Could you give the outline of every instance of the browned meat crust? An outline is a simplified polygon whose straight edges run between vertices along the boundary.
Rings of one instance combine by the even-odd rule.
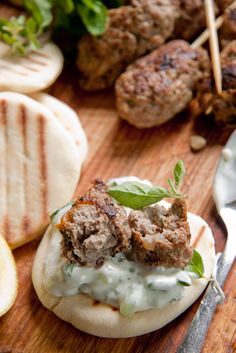
[[[198,86],[198,94],[196,99],[198,106],[198,112],[204,112],[210,110],[214,115],[215,120],[217,124],[223,127],[236,127],[236,40],[235,40],[228,43],[222,51],[221,54],[222,80],[222,84],[223,92],[219,97],[215,92],[214,85],[214,81],[211,75],[208,79],[204,79]]]
[[[207,52],[203,49],[193,50],[187,42],[180,40],[174,40],[162,46],[148,55],[138,60],[133,64],[129,66],[125,72],[118,78],[115,88],[116,96],[116,104],[120,117],[126,120],[131,124],[139,128],[146,128],[159,125],[172,118],[178,113],[185,109],[192,98],[195,87],[200,78],[207,74],[210,70],[210,63]]]
[[[236,40],[235,40],[228,43],[221,53],[222,75],[222,84],[223,92],[221,96],[215,96],[213,102],[212,106],[216,121],[219,125],[223,126],[236,127]]]
[[[224,11],[228,6],[232,4],[234,0],[216,0],[217,5],[221,11]]]
[[[228,43],[236,38],[236,8],[229,11],[224,14],[224,19],[223,24],[220,30],[220,35],[219,35],[221,47],[225,47]]]
[[[60,222],[57,226],[62,235],[61,247],[63,256],[71,262],[94,267],[102,265],[106,256],[113,256],[118,252],[124,252],[129,259],[143,262],[149,265],[181,268],[190,262],[193,252],[190,246],[190,232],[187,220],[187,210],[185,201],[175,201],[169,210],[157,205],[146,207],[137,211],[132,211],[128,217],[123,207],[113,203],[110,197],[107,193],[107,187],[101,180],[97,179],[91,189],[82,197],[75,201],[72,207],[62,218]]]
[[[123,6],[116,9],[109,10],[109,21],[105,33],[99,37],[94,37],[87,35],[80,40],[78,48],[79,49],[77,63],[80,73],[80,86],[86,90],[97,90],[107,88],[113,85],[116,79],[125,69],[129,64],[139,57],[159,47],[169,38],[180,38],[189,41],[198,36],[206,26],[205,17],[204,0],[131,0],[128,6]],[[216,13],[218,13],[217,6]]]
[[[157,266],[174,267],[183,268],[190,262],[193,255],[193,251],[190,245],[190,231],[187,219],[187,209],[185,201],[176,200],[172,205],[170,209],[168,210],[158,205],[147,207],[141,210],[131,212],[129,218],[129,222],[132,231],[133,253],[133,258],[146,264]]]
[[[236,89],[236,40],[234,40],[227,44],[221,53],[221,57],[222,75],[222,86],[223,90]]]
[[[106,186],[101,180],[97,179],[93,187],[82,197],[77,200],[72,207],[62,218],[58,227],[63,237],[62,244],[61,242],[63,256],[73,263],[78,262],[82,265],[94,266],[98,266],[102,264],[106,255],[114,255],[118,252],[127,250],[129,248],[131,233],[128,223],[126,213],[122,207],[114,204],[109,196],[106,192],[107,190]]]
[[[173,38],[180,38],[189,41],[198,36],[206,27],[205,15],[204,0],[179,0],[179,14],[176,20]]]
[[[130,6],[123,6],[116,9],[109,10],[109,21],[105,33],[99,37],[94,37],[87,35],[82,38],[79,43],[79,50],[77,64],[80,71],[80,84],[83,89],[90,90],[96,90],[106,88],[112,86],[116,78],[124,71],[127,66],[138,57],[160,46],[173,32],[176,14],[175,11],[175,1],[169,0],[132,0]]]

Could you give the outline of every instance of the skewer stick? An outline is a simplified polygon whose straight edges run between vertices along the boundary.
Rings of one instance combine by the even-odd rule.
[[[209,36],[210,47],[212,66],[216,89],[217,94],[221,95],[222,91],[222,76],[221,65],[220,56],[219,43],[217,30],[215,24],[215,16],[214,5],[213,0],[205,0],[205,6],[206,16],[207,26],[209,30],[210,38]]]
[[[201,34],[191,45],[192,48],[195,49],[199,48],[201,46],[209,39],[209,30],[207,29],[205,29]],[[217,30],[222,26],[224,18],[224,16],[222,15],[217,18],[215,22],[215,26]],[[226,13],[235,8],[236,8],[236,0],[231,4],[231,5],[226,8],[225,13]]]
[[[210,30],[206,29],[201,34],[191,45],[192,48],[195,49],[196,49],[203,45],[209,38],[209,31]],[[217,30],[222,26],[223,22],[223,16],[219,16],[215,22],[215,26]]]

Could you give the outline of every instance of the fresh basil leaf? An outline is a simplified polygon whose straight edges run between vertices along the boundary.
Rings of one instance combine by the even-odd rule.
[[[152,203],[155,203],[156,197],[153,197],[147,193],[150,191],[151,187],[148,185],[137,182],[126,182],[119,185],[113,186],[110,187],[108,192],[110,196],[111,196],[122,205],[135,209],[137,209],[148,205]]]
[[[51,23],[53,18],[52,13],[52,5],[51,0],[24,0],[23,4],[26,9],[30,12],[32,17],[34,18],[38,25],[38,29],[41,33],[42,32],[44,28],[48,27]]]
[[[62,1],[57,1],[58,4],[56,5],[61,6],[61,9],[67,14],[69,14],[73,12],[75,8],[75,4],[73,0],[66,0]]]
[[[107,18],[107,9],[105,5],[99,0],[80,0],[80,4],[79,2],[77,6],[77,11],[81,18],[88,32],[94,36],[97,36],[103,34],[105,30]]]
[[[108,191],[109,195],[113,197],[117,202],[124,206],[129,207],[133,209],[138,209],[158,202],[167,197],[176,198],[180,198],[184,196],[179,193],[177,194],[160,186],[151,186],[137,182],[126,182],[115,186],[111,186]]]
[[[13,18],[6,20],[0,18],[0,39],[11,46],[12,51],[22,54],[27,54],[28,51],[37,49],[40,45],[40,37],[45,30],[50,30],[53,36],[59,38],[63,39],[68,37],[74,48],[75,48],[80,37],[87,32],[94,36],[102,35],[105,31],[108,14],[107,7],[111,8],[123,5],[123,1],[115,0],[112,2],[107,0],[107,5],[104,0],[47,0],[22,0],[22,4],[27,11],[27,16],[21,16],[17,19]]]
[[[181,184],[183,180],[183,178],[185,174],[185,169],[184,162],[181,160],[179,160],[176,165],[174,169],[174,174],[175,186],[178,188]]]
[[[175,183],[170,178],[168,181],[170,188],[169,190],[163,187],[159,186],[151,186],[144,184],[140,182],[127,182],[117,185],[110,185],[108,192],[117,202],[124,206],[129,207],[133,209],[138,209],[158,202],[165,198],[174,198],[178,199],[186,197],[178,190],[178,185],[182,182],[185,171],[184,165],[183,161],[179,160],[174,169],[174,173]]]
[[[202,258],[199,252],[195,249],[194,248],[194,253],[191,262],[185,268],[186,271],[191,272],[197,274],[199,278],[202,278],[204,275],[204,266]]]

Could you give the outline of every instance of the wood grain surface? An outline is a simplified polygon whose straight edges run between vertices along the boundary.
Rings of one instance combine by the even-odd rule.
[[[149,130],[138,130],[118,119],[115,108],[114,96],[112,91],[91,94],[80,92],[77,87],[75,75],[64,71],[58,82],[50,89],[50,93],[68,104],[78,112],[88,137],[89,143],[89,156],[84,166],[78,189],[77,194],[83,193],[95,177],[107,178],[124,175],[136,175],[141,178],[147,178],[156,183],[165,184],[177,159],[183,159],[186,165],[187,175],[183,189],[188,195],[188,202],[189,210],[202,216],[210,225],[214,234],[217,252],[224,248],[226,233],[217,215],[212,196],[212,185],[216,166],[222,148],[231,132],[221,130],[215,127],[213,123],[205,118],[200,118],[195,121],[189,118],[187,113],[182,114],[163,126]],[[31,280],[31,268],[39,239],[14,251],[14,255],[16,259],[19,279],[19,288],[18,295],[15,305],[4,317],[0,318],[0,353],[60,353],[93,353],[174,353],[181,342],[199,304],[200,299],[182,315],[165,327],[155,332],[135,338],[123,339],[106,339],[93,337],[77,330],[70,325],[62,321],[41,305],[33,288]],[[236,263],[226,282],[224,289],[226,297],[224,304],[218,306],[205,342],[202,353],[232,353],[236,351]],[[189,147],[189,138],[194,133],[199,133],[207,139],[207,147],[198,153],[193,153]]]

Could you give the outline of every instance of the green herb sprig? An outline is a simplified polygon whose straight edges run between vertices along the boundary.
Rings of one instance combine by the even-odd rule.
[[[194,253],[191,261],[185,268],[185,270],[191,273],[194,273],[197,277],[198,278],[204,278],[204,266],[202,258],[199,252],[195,249],[194,248]]]
[[[194,253],[190,263],[183,269],[188,272],[190,276],[190,277],[194,277],[195,279],[206,278],[204,279],[209,280],[204,275],[204,265],[203,260],[199,252],[195,249],[193,249]],[[192,285],[187,281],[184,281],[178,281],[178,284],[182,286],[188,286]]]
[[[22,15],[17,18],[13,17],[9,19],[0,18],[0,40],[11,46],[12,51],[16,53],[25,54],[30,50],[34,50],[40,47],[40,40],[41,36],[45,31],[49,31],[53,33],[61,30],[62,33],[67,32],[72,35],[77,34],[77,38],[84,33],[88,32],[94,36],[98,36],[104,33],[107,21],[109,7],[116,7],[122,5],[122,0],[117,0],[113,2],[103,0],[22,0],[22,6],[26,11],[28,15]]]
[[[150,186],[146,184],[139,182],[126,182],[119,185],[114,185],[110,187],[108,191],[109,195],[113,197],[117,202],[124,206],[129,207],[133,209],[138,209],[158,202],[165,198],[171,198],[180,199],[185,197],[179,190],[181,184],[185,173],[185,169],[184,164],[182,160],[177,162],[177,163],[174,169],[174,179],[167,179],[170,187],[169,189],[159,186]]]

